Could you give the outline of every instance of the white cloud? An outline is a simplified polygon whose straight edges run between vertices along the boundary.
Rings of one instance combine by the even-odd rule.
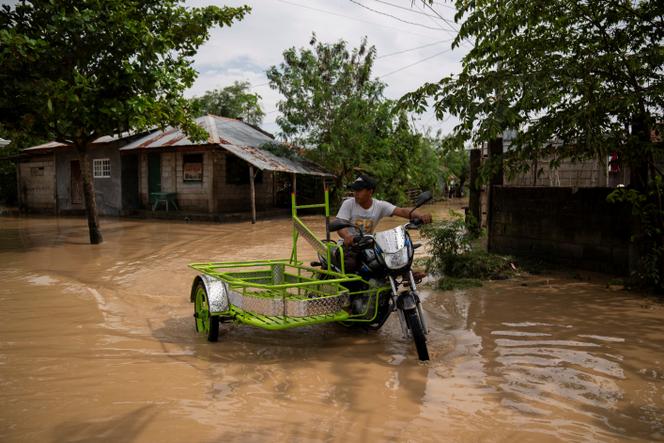
[[[387,83],[386,96],[395,99],[427,82],[436,82],[445,75],[460,71],[460,60],[466,49],[450,50],[451,42],[435,43],[453,38],[456,34],[449,31],[450,24],[436,17],[428,17],[435,13],[416,1],[413,6],[410,0],[355,0],[369,8],[429,27],[439,27],[444,29],[434,30],[401,22],[393,18],[364,8],[348,0],[260,0],[236,1],[188,0],[188,6],[202,6],[213,4],[220,6],[237,6],[248,3],[252,8],[252,12],[229,28],[213,29],[209,42],[201,47],[194,64],[199,73],[196,83],[187,92],[187,96],[200,95],[209,90],[226,86],[237,80],[245,80],[256,86],[254,90],[261,95],[263,108],[267,113],[263,126],[268,131],[278,133],[276,105],[281,96],[266,85],[265,69],[282,62],[282,52],[291,47],[307,47],[313,31],[319,41],[330,42],[344,39],[353,47],[358,45],[364,36],[378,49],[373,75]],[[456,120],[438,122],[431,111],[421,116],[418,124],[449,132]],[[433,4],[437,12],[453,24],[454,10],[439,1]],[[389,6],[385,2],[400,5],[406,10]],[[399,54],[382,57],[399,51],[406,51]]]

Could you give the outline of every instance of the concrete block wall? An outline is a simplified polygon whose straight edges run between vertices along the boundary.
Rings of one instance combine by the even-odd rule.
[[[94,159],[109,159],[111,164],[111,177],[105,178],[93,178],[94,182],[96,204],[99,215],[111,215],[116,216],[120,214],[122,205],[121,190],[121,161],[117,146],[111,145],[95,146],[89,149],[90,170],[92,175],[92,164]],[[58,210],[63,213],[84,211],[85,207],[83,198],[80,204],[73,203],[71,199],[71,162],[80,160],[78,154],[73,148],[60,148],[56,153],[58,177],[57,185],[58,205]]]
[[[629,267],[631,216],[629,209],[622,205],[606,202],[606,196],[613,190],[609,188],[518,187],[496,186],[492,188],[489,242],[491,252],[532,257],[593,270],[627,275]]]
[[[608,159],[605,161],[589,160],[574,162],[570,160],[563,160],[557,169],[553,169],[549,168],[549,159],[545,158],[531,163],[531,170],[526,173],[511,178],[506,177],[504,181],[504,185],[515,186],[531,186],[552,187],[556,186],[565,187],[606,187],[608,174]],[[535,168],[542,171],[535,181],[534,174]]]
[[[246,212],[251,210],[250,184],[238,185],[226,183],[226,165],[225,161],[227,156],[232,154],[218,152],[214,162],[214,195],[216,212],[222,213]],[[269,209],[274,206],[274,180],[273,173],[268,171],[263,171],[263,182],[255,184],[256,200],[256,209],[259,211]],[[248,163],[246,173],[248,173]]]
[[[42,212],[55,212],[56,208],[55,163],[52,155],[35,157],[29,161],[19,163],[19,176],[18,189],[21,206],[29,211]]]
[[[212,199],[212,184],[214,179],[213,154],[214,151],[191,151],[174,153],[172,160],[175,164],[170,167],[174,174],[174,186],[179,207],[183,210],[201,212],[212,212],[212,206],[210,203]],[[203,154],[203,176],[201,182],[196,182],[184,181],[183,176],[183,155],[188,154]],[[162,162],[162,190],[165,171],[164,162]]]

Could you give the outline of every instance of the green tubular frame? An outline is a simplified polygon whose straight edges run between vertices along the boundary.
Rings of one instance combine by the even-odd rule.
[[[315,250],[326,255],[327,266],[327,270],[331,272],[331,258],[334,250],[339,248],[340,258],[340,266],[341,274],[345,274],[344,254],[343,247],[329,242],[325,243],[321,242],[316,236],[304,223],[298,216],[297,211],[300,209],[324,209],[326,221],[329,220],[330,215],[329,202],[329,193],[326,187],[324,194],[325,202],[321,204],[297,205],[295,192],[291,194],[293,229],[293,243],[291,257],[291,262],[297,262],[297,244],[298,238],[301,232],[303,233],[305,238]]]
[[[325,209],[326,229],[330,214],[328,189],[325,189],[325,200],[323,204],[297,205],[295,195],[291,195],[293,227],[292,239],[293,244],[290,258],[284,259],[226,262],[194,263],[188,266],[202,273],[219,279],[225,282],[229,289],[242,295],[258,298],[281,298],[285,301],[310,299],[312,293],[319,299],[338,296],[341,291],[349,291],[341,284],[356,281],[363,281],[359,275],[345,273],[343,248],[335,243],[320,241],[298,216],[297,211],[303,209]],[[349,293],[349,296],[362,296],[375,297],[375,303],[368,303],[364,313],[350,315],[345,309],[333,313],[300,317],[292,317],[284,315],[270,316],[249,312],[231,304],[227,311],[210,315],[234,318],[236,321],[269,330],[280,330],[301,326],[332,322],[373,322],[377,316],[380,297],[391,289],[388,285],[363,291]],[[300,236],[304,237],[316,251],[326,256],[328,269],[323,269],[304,266],[298,259],[297,242]],[[341,273],[331,270],[332,254],[339,247]],[[323,292],[319,288],[322,284],[337,289],[335,294]],[[283,280],[275,284],[273,277],[278,267]],[[369,314],[369,308],[374,305],[374,312]]]

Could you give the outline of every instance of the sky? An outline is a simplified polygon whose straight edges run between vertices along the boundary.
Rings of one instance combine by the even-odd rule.
[[[249,81],[253,92],[260,94],[262,108],[266,114],[262,128],[277,135],[280,129],[275,121],[278,116],[277,103],[283,97],[275,90],[270,89],[265,73],[268,68],[283,61],[283,51],[291,47],[299,48],[308,47],[313,31],[320,42],[335,42],[343,38],[352,47],[358,46],[365,35],[378,51],[372,74],[387,84],[385,96],[394,100],[428,82],[434,82],[449,74],[459,72],[461,68],[460,62],[468,47],[464,46],[451,50],[451,43],[459,26],[453,22],[455,11],[450,0],[437,0],[430,8],[424,6],[420,0],[314,0],[254,0],[238,1],[186,0],[187,6],[224,5],[231,6],[250,5],[253,11],[241,21],[234,23],[231,27],[217,28],[212,31],[209,41],[200,48],[193,62],[199,74],[194,85],[184,94],[188,97],[199,96],[207,91],[225,87],[236,81]],[[439,129],[448,134],[456,122],[451,119],[438,122],[431,111],[415,119],[415,125],[421,130],[430,127],[434,132]]]

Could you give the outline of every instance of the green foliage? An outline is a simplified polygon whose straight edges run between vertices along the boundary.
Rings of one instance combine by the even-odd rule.
[[[448,185],[453,181],[459,185],[459,191],[462,190],[469,178],[470,172],[470,156],[464,145],[463,140],[452,135],[443,136],[439,136],[432,140],[436,149],[441,167],[442,177]]]
[[[639,264],[630,277],[630,286],[641,287],[654,287],[661,291],[664,290],[664,213],[663,204],[664,184],[661,175],[656,175],[654,179],[649,185],[645,193],[635,189],[619,188],[612,192],[606,199],[610,202],[625,202],[630,204],[633,214],[641,225],[632,241],[643,249],[640,255]]]
[[[473,47],[462,60],[462,72],[425,85],[403,98],[403,105],[422,111],[430,97],[437,115],[441,120],[451,114],[459,117],[460,123],[455,129],[455,135],[480,143],[502,135],[505,129],[515,129],[516,137],[504,158],[506,167],[520,171],[527,170],[533,158],[551,157],[555,163],[563,158],[579,159],[596,158],[617,150],[624,164],[637,166],[651,161],[656,147],[649,141],[649,130],[663,121],[664,99],[664,52],[662,48],[664,2],[644,0],[634,2],[597,0],[535,2],[528,0],[503,1],[485,0],[472,1],[456,0],[456,20],[462,24],[453,46],[458,46],[464,41],[472,41]],[[560,140],[563,144],[550,145],[551,140]]]
[[[258,94],[249,92],[251,86],[249,82],[240,82],[236,81],[232,85],[211,91],[207,91],[202,97],[195,97],[190,100],[192,105],[194,114],[199,116],[209,114],[232,118],[239,119],[254,125],[260,125],[265,114],[262,109],[259,103],[260,97]]]
[[[261,145],[261,149],[263,149],[276,155],[276,156],[293,160],[302,160],[302,158],[297,151],[290,146],[286,144],[276,142],[272,142]]]
[[[468,229],[464,221],[460,216],[457,215],[450,220],[440,221],[424,227],[421,231],[423,236],[429,240],[429,248],[431,256],[427,264],[429,270],[443,277],[440,282],[441,288],[456,287],[469,287],[476,286],[477,281],[485,279],[503,279],[513,274],[513,258],[489,253],[478,247],[474,249],[472,243],[475,237]]]
[[[446,277],[440,279],[437,285],[438,289],[445,291],[449,290],[473,288],[482,286],[482,282],[480,279],[472,278],[464,278]]]
[[[319,42],[314,34],[308,48],[297,49],[291,48],[284,52],[284,61],[278,66],[271,67],[267,73],[271,85],[285,97],[277,106],[283,115],[277,119],[284,137],[290,142],[303,147],[306,156],[337,176],[336,189],[337,200],[344,192],[344,185],[353,180],[359,169],[367,172],[379,179],[378,196],[400,204],[406,202],[405,190],[409,188],[432,188],[436,182],[438,162],[430,142],[411,128],[404,112],[395,110],[395,103],[383,97],[384,84],[370,77],[376,50],[364,39],[358,48],[349,49],[345,40],[329,44]]]
[[[36,0],[18,3],[14,8],[5,5],[0,12],[0,83],[0,120],[6,127],[20,129],[46,139],[53,139],[82,146],[101,136],[158,126],[174,125],[182,127],[199,140],[206,136],[193,121],[189,104],[182,94],[194,81],[196,74],[190,63],[198,48],[208,37],[209,28],[215,25],[228,26],[248,12],[248,7],[232,8],[225,7],[185,8],[176,0],[83,0],[75,2],[54,2]]]
[[[43,143],[47,140],[40,139],[20,131],[10,131],[0,127],[0,137],[11,142],[6,147],[0,147],[0,201],[10,205],[15,205],[18,203],[16,166],[15,161],[11,157],[16,156],[22,149]]]

